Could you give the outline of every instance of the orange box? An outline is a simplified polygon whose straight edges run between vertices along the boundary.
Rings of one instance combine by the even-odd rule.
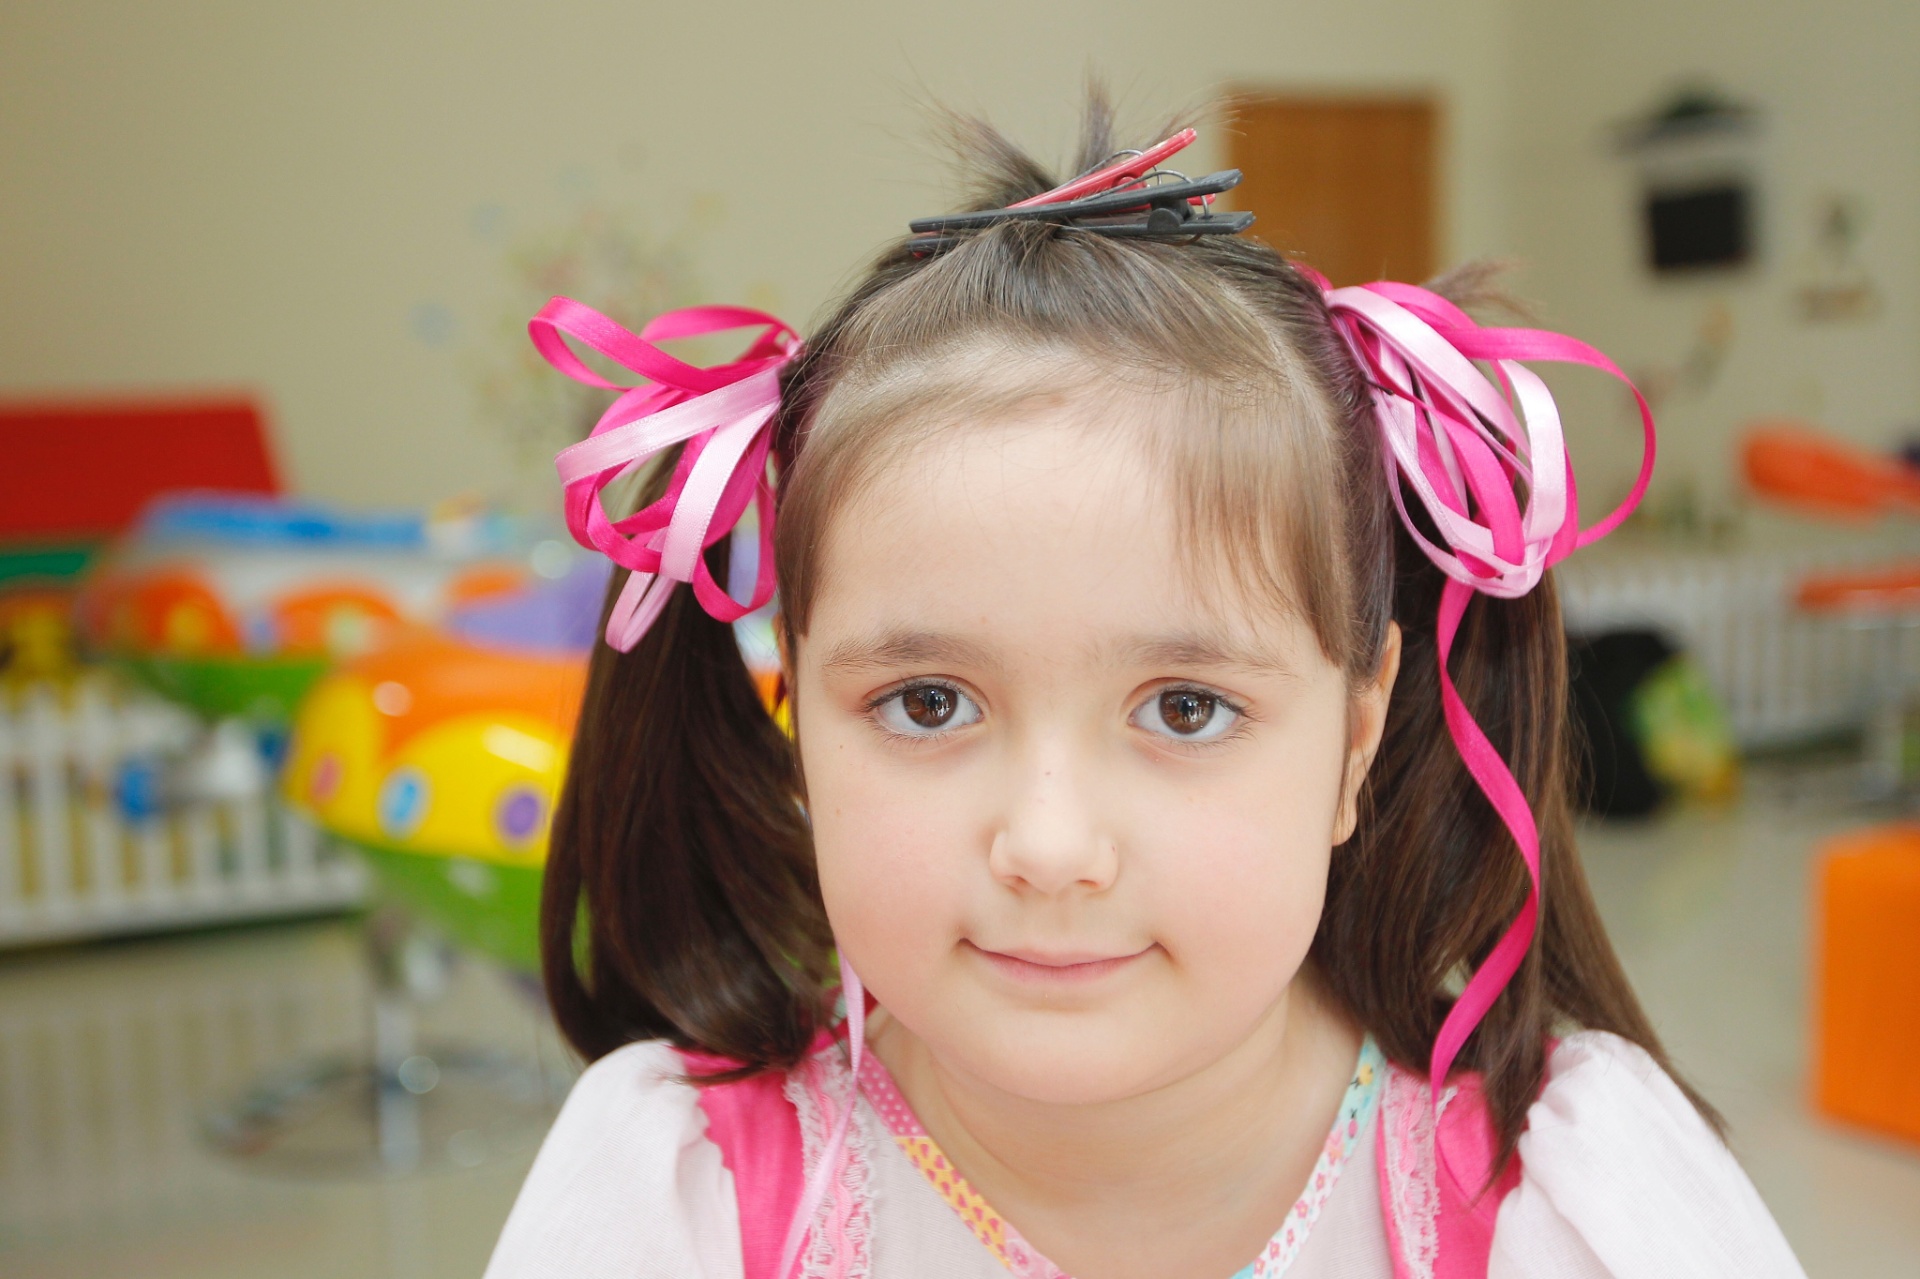
[[[1891,825],[1836,836],[1824,846],[1819,872],[1816,971],[1815,1103],[1821,1111],[1834,1118],[1920,1143],[1920,825]]]

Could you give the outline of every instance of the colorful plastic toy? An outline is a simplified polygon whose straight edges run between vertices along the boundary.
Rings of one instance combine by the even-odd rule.
[[[534,578],[522,557],[508,557],[500,537],[435,538],[435,528],[419,516],[354,516],[270,498],[169,498],[153,506],[130,536],[97,563],[79,600],[81,629],[90,646],[165,694],[211,717],[240,716],[271,723],[285,720],[300,697],[332,663],[367,652],[406,625],[436,623],[464,603],[522,589]]]
[[[517,653],[480,647],[421,631],[322,678],[300,708],[283,785],[288,802],[364,853],[387,891],[467,945],[517,968],[536,969],[539,888],[551,811],[565,765],[585,676],[585,655]]]
[[[45,586],[12,588],[0,584],[0,683],[24,683],[66,680],[79,669],[78,652],[72,625],[72,591]]]
[[[159,494],[186,490],[270,499],[279,487],[262,409],[250,400],[36,400],[0,404],[0,597],[0,678],[14,682],[65,681],[80,672],[82,655],[73,612],[76,582],[104,545],[125,533]]]
[[[282,786],[288,801],[328,832],[364,852],[384,892],[461,943],[524,973],[538,970],[538,900],[552,810],[566,766],[591,646],[597,638],[607,567],[603,561],[583,561],[571,574],[526,592],[482,601],[454,611],[440,632],[410,631],[382,650],[348,662],[320,680],[297,711]],[[742,649],[771,705],[777,685],[768,618],[758,614],[735,625]]]

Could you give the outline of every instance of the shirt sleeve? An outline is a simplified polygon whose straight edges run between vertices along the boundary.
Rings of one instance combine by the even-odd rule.
[[[705,1118],[695,1090],[678,1079],[682,1061],[666,1044],[651,1042],[628,1045],[593,1064],[578,1080],[540,1150],[508,1218],[484,1276],[491,1279],[743,1279],[735,1191],[718,1149],[705,1135]]]
[[[1742,1168],[1668,1075],[1639,1047],[1610,1033],[1587,1031],[1568,1036],[1553,1051],[1543,1094],[1530,1109],[1527,1129],[1520,1138],[1521,1180],[1498,1211],[1488,1274],[1494,1279],[1512,1276],[1623,1279],[1676,1275],[1804,1278],[1802,1267]]]

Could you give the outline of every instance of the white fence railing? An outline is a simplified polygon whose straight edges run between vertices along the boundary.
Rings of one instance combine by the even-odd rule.
[[[1837,620],[1810,616],[1796,608],[1793,593],[1810,572],[1860,567],[1861,556],[1834,553],[1684,552],[1661,548],[1572,558],[1558,576],[1569,631],[1591,633],[1618,627],[1645,626],[1665,632],[1688,650],[1721,699],[1737,741],[1746,748],[1776,745],[1865,723],[1884,684],[1884,666],[1890,662],[1912,688],[1920,668],[1920,636],[1911,630],[1864,630]]]
[[[362,867],[275,801],[266,783],[168,803],[149,816],[134,815],[119,796],[129,768],[186,750],[201,730],[185,712],[151,696],[119,690],[105,677],[89,675],[64,688],[42,683],[0,692],[0,947],[320,911],[352,905],[365,893]]]

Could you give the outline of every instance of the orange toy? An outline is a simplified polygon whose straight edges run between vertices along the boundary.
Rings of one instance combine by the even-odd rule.
[[[291,591],[271,604],[270,615],[278,625],[280,644],[290,652],[355,653],[369,651],[380,638],[397,630],[404,620],[400,612],[386,596],[364,584],[349,579],[336,582],[318,582]]]
[[[1845,518],[1870,518],[1896,509],[1920,514],[1920,474],[1906,465],[1843,442],[1804,423],[1788,420],[1766,420],[1751,425],[1742,444],[1743,467],[1748,483],[1758,494],[1821,515]]]
[[[1804,579],[1796,591],[1796,603],[1806,611],[1853,615],[1870,614],[1900,615],[1920,612],[1920,563],[1908,562],[1886,567],[1859,571],[1818,574]]]
[[[191,655],[238,649],[241,643],[239,625],[214,591],[198,577],[188,572],[162,571],[132,584],[106,613],[112,643],[131,648],[151,648]]]
[[[1817,930],[1815,1104],[1834,1118],[1920,1143],[1920,825],[1892,825],[1853,832],[1830,840],[1821,859]]]

